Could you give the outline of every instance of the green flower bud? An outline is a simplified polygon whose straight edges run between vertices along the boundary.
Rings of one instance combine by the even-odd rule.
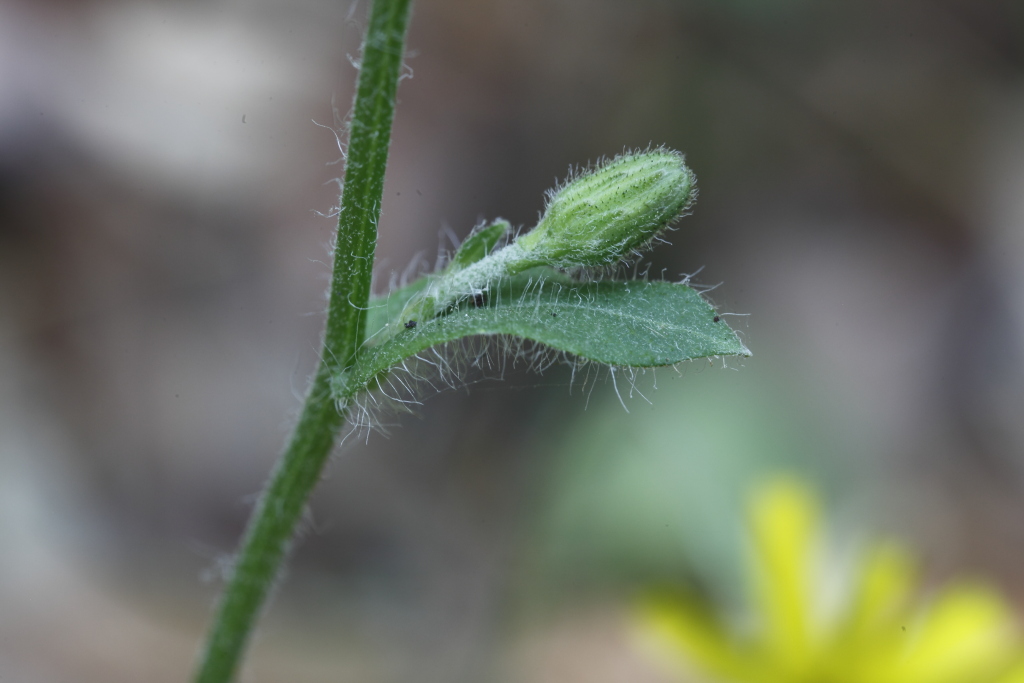
[[[622,155],[568,182],[550,196],[544,215],[534,230],[516,240],[529,260],[565,267],[607,265],[618,261],[645,245],[688,209],[696,195],[694,174],[686,167],[682,153],[662,148],[651,151]]]

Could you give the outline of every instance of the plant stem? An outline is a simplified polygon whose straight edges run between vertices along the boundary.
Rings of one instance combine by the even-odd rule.
[[[323,464],[330,453],[344,417],[336,408],[329,392],[329,371],[322,362],[291,439],[252,515],[230,582],[222,596],[214,623],[209,634],[202,663],[195,679],[198,683],[226,683],[233,679],[248,639],[267,594],[276,576],[297,522],[312,489],[318,481]]]
[[[321,359],[292,437],[252,515],[229,583],[221,598],[195,679],[196,683],[227,683],[233,679],[256,619],[278,572],[299,518],[329,456],[348,410],[337,408],[330,394],[330,378],[353,363],[364,338],[366,310],[369,297],[379,216],[398,78],[402,60],[410,0],[374,0],[363,48],[352,121],[323,348]]]

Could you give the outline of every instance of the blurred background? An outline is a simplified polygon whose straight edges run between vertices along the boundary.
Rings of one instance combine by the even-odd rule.
[[[1024,608],[1024,111],[1024,4],[1008,0],[425,0],[414,4],[407,78],[401,84],[378,249],[377,292],[385,290],[392,272],[423,270],[483,217],[533,225],[546,191],[574,165],[654,142],[683,150],[700,181],[696,211],[650,256],[651,272],[675,280],[695,271],[717,305],[754,353],[752,359],[692,363],[644,375],[623,409],[603,374],[589,397],[564,366],[537,376],[510,366],[505,378],[429,397],[414,415],[380,415],[388,433],[350,438],[329,466],[285,577],[260,627],[242,680],[311,682],[665,682],[674,680],[636,650],[629,615],[636,592],[656,583],[697,587],[727,604],[742,600],[741,502],[752,483],[768,472],[796,471],[825,492],[840,547],[880,534],[908,539],[921,553],[930,586],[961,574],[984,576]],[[339,154],[330,127],[350,106],[366,0],[0,0],[0,681],[186,681],[228,558],[291,425],[318,351],[332,222]]]

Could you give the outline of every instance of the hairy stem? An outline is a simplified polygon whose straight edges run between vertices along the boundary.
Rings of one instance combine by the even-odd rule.
[[[235,677],[247,642],[264,601],[280,569],[298,521],[328,457],[348,411],[339,411],[330,395],[330,378],[352,364],[363,342],[377,232],[398,77],[401,66],[410,0],[374,0],[363,50],[352,121],[323,348],[319,366],[291,439],[252,515],[228,585],[220,601],[195,679],[196,683],[227,683]]]
[[[222,596],[213,626],[209,634],[203,659],[195,680],[199,683],[226,683],[232,680],[237,670],[249,636],[286,553],[289,542],[309,495],[319,478],[322,467],[331,450],[344,418],[331,399],[328,385],[329,371],[321,364],[288,447],[279,462],[251,518],[230,582]]]

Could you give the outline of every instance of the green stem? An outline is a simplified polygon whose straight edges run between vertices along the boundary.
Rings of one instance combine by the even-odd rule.
[[[322,357],[300,417],[288,445],[252,515],[229,583],[221,598],[195,679],[196,683],[227,683],[235,677],[242,655],[261,608],[274,581],[303,510],[332,449],[348,409],[338,410],[330,394],[330,378],[352,364],[363,342],[377,232],[398,77],[401,66],[410,0],[374,0],[363,50],[350,133],[350,138]]]

